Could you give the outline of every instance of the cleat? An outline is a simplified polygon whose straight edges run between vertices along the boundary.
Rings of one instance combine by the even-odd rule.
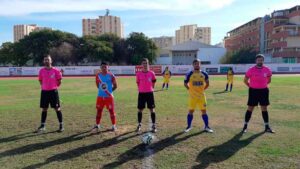
[[[265,131],[267,133],[275,133],[275,131],[274,131],[268,126],[266,126]]]
[[[46,130],[45,126],[41,125],[37,130],[36,133],[40,133],[46,131]]]
[[[151,132],[156,133],[157,131],[156,125],[154,124],[153,123]]]
[[[206,126],[204,129],[205,132],[212,133],[214,132],[210,127]]]
[[[113,132],[117,131],[117,129],[116,125],[113,125],[112,127],[112,131],[115,131]]]
[[[140,132],[141,130],[141,124],[138,124],[136,131],[136,132]]]
[[[184,131],[185,133],[189,132],[192,128],[193,127],[187,127]]]
[[[60,124],[59,127],[58,132],[63,132],[64,130],[64,128],[62,124]]]
[[[100,125],[96,125],[92,128],[91,132],[94,133],[98,133],[100,130]]]

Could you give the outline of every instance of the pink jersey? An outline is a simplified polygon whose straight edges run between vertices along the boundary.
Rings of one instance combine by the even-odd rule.
[[[41,87],[42,90],[47,90],[45,91],[53,90],[57,89],[59,86],[58,82],[61,78],[62,80],[62,75],[60,71],[56,68],[52,67],[53,68],[49,69],[44,68],[40,69],[39,74],[39,82],[40,80],[42,84]]]
[[[157,82],[156,81],[155,73],[153,71],[149,71],[147,72],[137,72],[136,75],[136,81],[138,85],[138,91],[141,93],[153,92],[154,91],[153,87],[153,83]]]
[[[250,68],[249,69],[246,73],[246,77],[248,77],[250,81],[249,84],[250,88],[259,89],[267,88],[268,86],[268,82],[270,77],[271,79],[272,73],[271,71],[268,67],[264,66],[261,68],[259,68],[255,66],[254,66]]]

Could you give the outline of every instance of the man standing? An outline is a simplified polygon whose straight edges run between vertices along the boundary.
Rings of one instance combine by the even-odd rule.
[[[141,129],[142,116],[142,112],[144,109],[147,102],[147,108],[150,110],[151,114],[152,126],[152,130],[150,130],[154,133],[157,132],[156,123],[155,125],[156,120],[155,107],[154,94],[153,94],[156,81],[155,73],[154,72],[149,70],[149,62],[147,58],[143,58],[145,59],[142,59],[142,71],[136,73],[136,81],[138,88],[138,93],[139,91],[138,98],[138,107],[137,105],[138,111],[138,123],[137,130],[135,131],[139,132]]]
[[[189,132],[192,128],[191,123],[192,125],[193,115],[194,112],[197,107],[201,110],[202,114],[202,118],[204,122],[205,125],[204,130],[206,132],[213,133],[213,130],[209,127],[209,123],[208,116],[206,110],[206,103],[207,105],[205,93],[204,91],[209,87],[209,78],[207,73],[201,70],[200,69],[200,63],[201,63],[199,59],[195,59],[193,62],[193,69],[195,70],[190,71],[186,76],[184,81],[184,85],[189,92],[189,111],[187,117],[187,127],[184,132]]]
[[[96,85],[98,89],[98,93],[96,105],[97,112],[96,119],[96,124],[92,130],[92,132],[98,132],[100,128],[100,124],[104,107],[109,111],[112,125],[112,130],[116,132],[117,127],[116,126],[116,114],[114,108],[114,102],[113,91],[117,89],[117,84],[115,76],[110,72],[108,70],[108,65],[106,62],[102,62],[101,65],[101,72],[96,75]]]
[[[171,72],[168,67],[168,65],[163,72],[163,74],[162,72],[163,78],[164,82],[163,80],[162,91],[166,85],[166,88],[168,91],[169,83],[172,73],[171,75]]]
[[[40,108],[42,108],[41,120],[41,124],[37,131],[37,132],[41,132],[46,130],[45,126],[47,115],[47,111],[50,103],[52,109],[53,108],[54,108],[56,112],[59,123],[59,130],[57,131],[61,132],[64,131],[62,114],[60,106],[60,101],[58,92],[58,88],[61,84],[62,76],[61,71],[54,67],[52,67],[52,59],[50,55],[46,55],[43,60],[45,67],[39,70],[39,80],[41,87],[41,91]]]
[[[269,117],[267,107],[270,103],[269,102],[269,92],[268,85],[271,81],[272,72],[269,68],[263,65],[264,63],[264,57],[261,53],[256,56],[256,65],[250,68],[249,69],[246,73],[244,80],[244,82],[249,88],[248,104],[248,108],[245,114],[245,121],[244,126],[242,131],[247,132],[248,123],[250,120],[253,111],[255,106],[259,103],[261,107],[262,115],[265,125],[265,132],[274,133],[276,133],[270,128],[269,121]]]
[[[232,91],[233,83],[234,72],[233,71],[231,67],[230,67],[227,72],[227,82],[225,91],[228,91],[228,87],[230,84],[230,93]]]

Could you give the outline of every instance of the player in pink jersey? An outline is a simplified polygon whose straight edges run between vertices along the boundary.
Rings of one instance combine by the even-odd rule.
[[[248,108],[245,114],[245,121],[244,126],[242,132],[247,132],[248,123],[250,120],[254,107],[260,104],[262,113],[262,115],[265,125],[265,132],[274,133],[274,132],[270,127],[269,123],[269,119],[267,107],[270,104],[269,99],[269,92],[268,85],[271,81],[272,72],[269,68],[263,65],[264,63],[264,57],[261,53],[256,56],[256,65],[250,68],[249,69],[246,73],[244,80],[244,82],[249,88],[248,104]]]
[[[62,112],[61,112],[59,95],[58,93],[58,89],[61,84],[62,76],[61,71],[56,68],[52,66],[52,59],[50,55],[46,55],[43,60],[45,67],[41,69],[40,69],[38,78],[41,86],[41,91],[40,108],[42,108],[41,120],[41,124],[37,131],[38,132],[46,131],[45,124],[47,116],[47,111],[50,103],[52,109],[53,107],[57,113],[57,117],[59,121],[59,130],[57,131],[61,132],[64,131],[63,122]]]
[[[152,132],[156,132],[157,130],[155,122],[156,120],[155,107],[154,94],[153,94],[156,81],[155,73],[154,72],[149,70],[149,62],[147,58],[142,59],[142,64],[143,68],[141,72],[137,72],[136,75],[136,81],[138,88],[138,93],[139,91],[138,98],[138,107],[137,105],[138,111],[138,123],[137,130],[135,131],[139,132],[141,129],[142,116],[142,112],[144,109],[147,102],[147,107],[150,111],[151,113],[152,127]]]

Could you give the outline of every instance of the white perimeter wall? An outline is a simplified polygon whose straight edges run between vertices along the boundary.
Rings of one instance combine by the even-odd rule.
[[[232,67],[235,73],[245,73],[247,69],[254,64],[235,64],[237,65],[229,64],[224,65],[218,64],[214,64],[212,65],[201,65],[201,69],[208,72],[209,74],[213,74],[224,73],[227,71],[228,67]],[[0,67],[0,76],[37,76],[39,71],[41,67]],[[99,70],[100,66],[70,66],[66,67],[57,67],[64,70],[64,75],[72,75],[76,76],[93,75]],[[277,73],[300,73],[300,64],[265,64],[271,68],[272,72]],[[156,68],[161,66],[161,69],[156,69],[156,74],[160,74],[166,66],[168,66],[173,74],[184,74],[193,69],[191,65],[166,65],[158,66],[160,65],[155,65]],[[110,66],[109,69],[111,72],[117,75],[134,75],[136,70],[136,66]]]

